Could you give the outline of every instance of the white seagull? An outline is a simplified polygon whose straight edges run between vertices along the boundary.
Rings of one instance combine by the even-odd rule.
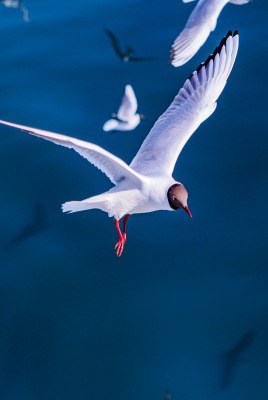
[[[119,236],[119,240],[115,246],[117,256],[121,256],[126,240],[126,223],[131,214],[151,212],[159,210],[166,210],[170,211],[182,208],[191,216],[187,203],[188,194],[183,184],[174,180],[172,176],[176,161],[182,149],[188,140],[202,122],[206,120],[216,109],[216,101],[224,88],[236,58],[239,40],[238,32],[229,32],[214,52],[186,81],[169,107],[156,122],[129,166],[119,158],[100,147],[94,144],[71,137],[0,120],[0,123],[20,129],[38,137],[48,140],[60,145],[73,149],[106,174],[115,186],[105,193],[79,201],[66,202],[61,206],[64,212],[74,212],[91,209],[99,209],[108,213],[109,217],[115,217],[115,226]],[[123,216],[123,233],[120,228],[120,220]]]
[[[28,10],[23,4],[22,0],[0,0],[0,1],[5,7],[10,8],[19,8],[21,11],[23,15],[23,19],[25,22],[29,22],[29,14]]]
[[[173,44],[171,50],[170,64],[176,67],[183,65],[193,57],[205,42],[210,34],[215,28],[217,23],[217,19],[224,6],[229,2],[238,5],[245,4],[252,0],[199,0],[196,6],[190,16],[184,29],[176,39]],[[185,3],[188,3],[196,0],[181,0]]]
[[[132,86],[128,84],[125,86],[125,90],[120,107],[119,108],[117,114],[114,113],[110,116],[113,117],[104,124],[103,129],[105,131],[127,131],[135,129],[139,124],[141,120],[145,119],[144,115],[136,112],[138,107],[137,100]]]

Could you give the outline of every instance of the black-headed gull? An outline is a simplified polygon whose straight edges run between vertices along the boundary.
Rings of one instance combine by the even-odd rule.
[[[112,118],[107,121],[104,125],[103,128],[104,131],[127,131],[135,129],[139,125],[140,121],[145,118],[143,114],[136,113],[138,106],[136,97],[132,86],[128,84],[125,86],[125,90],[123,98],[120,106],[118,110],[117,114],[112,114]]]
[[[126,223],[131,214],[151,212],[159,210],[166,210],[170,211],[182,208],[191,216],[187,203],[188,194],[183,184],[174,180],[172,175],[175,164],[180,153],[185,144],[201,123],[209,117],[216,109],[216,101],[224,88],[236,58],[239,40],[238,32],[228,33],[214,52],[186,81],[169,107],[156,122],[135,156],[130,165],[97,145],[74,138],[0,120],[0,123],[18,128],[31,134],[69,148],[73,149],[106,174],[115,186],[107,192],[81,201],[72,201],[64,203],[62,207],[64,212],[74,212],[96,208],[108,213],[109,217],[114,217],[119,239],[115,247],[118,257],[122,254],[126,238]],[[120,228],[120,220],[123,216],[123,233]]]
[[[29,22],[29,14],[28,10],[24,5],[22,1],[23,0],[0,0],[1,3],[8,8],[16,8],[20,9],[23,15],[23,18],[25,22]]]
[[[41,232],[49,227],[49,224],[47,220],[46,210],[42,203],[36,202],[33,207],[32,212],[30,219],[18,234],[10,240],[6,246],[6,250],[33,236]]]
[[[219,358],[222,368],[221,373],[220,390],[224,390],[231,384],[233,377],[234,371],[237,365],[242,360],[241,355],[243,353],[250,347],[255,339],[256,335],[255,329],[251,329],[242,336],[231,348],[220,355]]]
[[[164,400],[172,400],[172,396],[169,390],[167,389],[166,388],[163,392],[163,396]]]
[[[217,19],[224,6],[229,2],[238,5],[245,4],[252,0],[199,0],[196,6],[190,16],[184,29],[176,39],[173,44],[171,50],[170,64],[176,67],[183,65],[192,58],[206,41],[209,35],[215,28],[217,23]],[[188,3],[196,0],[181,0],[185,3]]]
[[[126,47],[123,51],[122,49],[117,38],[114,33],[109,30],[110,29],[105,29],[105,31],[109,38],[110,38],[111,44],[116,54],[122,61],[127,62],[131,61],[135,62],[148,61],[152,61],[157,59],[154,57],[146,57],[136,56],[133,48],[131,47]]]

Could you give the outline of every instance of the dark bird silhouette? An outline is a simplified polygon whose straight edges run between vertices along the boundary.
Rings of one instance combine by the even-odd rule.
[[[163,392],[163,399],[166,400],[171,400],[172,398],[172,396],[169,390],[167,389],[166,388]]]
[[[241,354],[249,348],[253,342],[256,336],[256,331],[253,329],[245,333],[233,347],[229,350],[223,353],[219,356],[222,366],[220,384],[220,390],[226,389],[231,383],[233,379],[234,373],[236,367],[241,361]]]
[[[5,248],[7,250],[25,240],[41,231],[46,230],[49,226],[46,216],[46,211],[44,207],[41,203],[37,202],[34,206],[31,218],[28,222],[16,236],[8,242]]]
[[[148,61],[156,60],[156,58],[154,57],[144,57],[136,56],[135,53],[134,49],[131,47],[126,47],[123,51],[122,49],[117,38],[114,34],[114,33],[107,29],[105,29],[106,34],[107,34],[110,39],[113,48],[116,54],[122,61],[127,62],[131,61],[135,62]]]

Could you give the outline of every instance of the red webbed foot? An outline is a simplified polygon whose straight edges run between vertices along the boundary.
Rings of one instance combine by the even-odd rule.
[[[122,255],[124,247],[124,245],[126,241],[126,235],[124,232],[115,246],[116,253],[119,258]]]

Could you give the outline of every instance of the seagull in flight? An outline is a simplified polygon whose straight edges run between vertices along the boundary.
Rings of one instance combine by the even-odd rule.
[[[225,389],[231,384],[235,370],[241,360],[241,354],[245,352],[252,344],[255,339],[256,335],[256,330],[252,329],[247,332],[227,351],[221,354],[219,358],[222,363],[221,386],[220,385],[221,391]]]
[[[146,57],[136,56],[133,48],[131,47],[126,47],[123,51],[122,49],[117,38],[114,33],[109,30],[110,29],[105,29],[105,31],[109,38],[110,38],[111,44],[116,54],[123,62],[127,62],[131,61],[136,62],[147,61],[151,61],[157,59],[154,57]]]
[[[173,179],[172,174],[178,157],[185,144],[198,127],[204,121],[216,110],[217,100],[224,88],[234,64],[237,55],[239,40],[238,31],[233,32],[230,31],[213,53],[206,61],[200,65],[186,81],[169,107],[155,123],[130,165],[106,150],[94,144],[71,137],[0,120],[1,124],[17,128],[36,136],[74,150],[106,174],[114,185],[108,192],[79,201],[73,201],[67,202],[62,205],[63,212],[74,212],[92,209],[100,209],[115,219],[115,226],[119,237],[115,247],[117,256],[121,256],[127,238],[126,233],[126,223],[131,214],[144,213],[162,210],[172,211],[182,209],[192,218],[191,212],[187,204],[188,194],[183,184]],[[123,217],[123,232],[120,228],[120,221]]]
[[[36,202],[32,210],[32,214],[30,219],[28,222],[22,229],[14,238],[10,240],[6,246],[6,249],[9,249],[15,245],[16,245],[33,236],[49,227],[49,225],[47,221],[46,211],[42,203]]]
[[[19,8],[21,11],[23,15],[23,19],[25,22],[29,22],[29,14],[28,10],[23,4],[22,0],[0,0],[0,2],[8,8]]]
[[[183,65],[192,58],[206,41],[212,31],[216,28],[217,20],[221,11],[228,2],[238,5],[245,4],[252,0],[199,0],[188,20],[184,29],[176,39],[173,44],[171,49],[170,64],[176,67]],[[188,3],[196,0],[181,0],[185,3]]]
[[[129,131],[135,129],[139,124],[141,120],[145,119],[145,115],[136,113],[138,106],[136,97],[132,86],[128,84],[125,86],[125,90],[123,98],[120,106],[116,115],[114,112],[111,116],[112,118],[110,119],[104,124],[103,129],[105,131]]]

